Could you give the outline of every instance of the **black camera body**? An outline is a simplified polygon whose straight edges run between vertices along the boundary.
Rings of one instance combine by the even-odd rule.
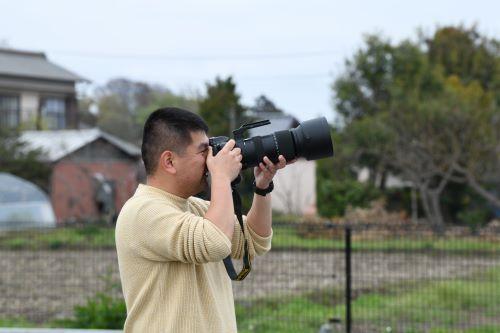
[[[234,139],[236,143],[235,147],[240,148],[243,157],[242,162],[242,169],[244,169],[256,166],[263,161],[264,156],[267,156],[273,163],[277,163],[279,155],[283,155],[287,161],[300,157],[304,157],[308,160],[314,160],[333,156],[333,146],[330,134],[330,128],[325,117],[321,117],[310,120],[304,122],[295,128],[288,130],[277,131],[271,134],[244,139],[243,135],[246,130],[270,124],[270,120],[265,120],[243,125],[239,128],[233,131]],[[213,154],[216,155],[224,146],[230,138],[225,136],[209,137],[209,144],[212,148]]]

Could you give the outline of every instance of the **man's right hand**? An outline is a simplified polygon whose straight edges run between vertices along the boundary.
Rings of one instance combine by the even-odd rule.
[[[241,162],[243,157],[240,148],[234,148],[236,143],[233,139],[230,139],[220,151],[214,157],[213,154],[212,148],[213,147],[209,146],[209,150],[207,158],[207,167],[211,175],[212,179],[222,179],[227,178],[230,182],[236,178],[240,172],[242,168],[242,164]]]

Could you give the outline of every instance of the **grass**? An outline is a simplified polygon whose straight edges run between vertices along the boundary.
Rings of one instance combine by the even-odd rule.
[[[356,299],[354,307],[357,320],[366,321],[380,321],[391,322],[394,326],[399,321],[406,321],[419,324],[430,322],[437,324],[451,325],[462,322],[466,324],[469,317],[475,315],[491,319],[500,316],[500,267],[467,279],[448,281],[438,281],[424,283],[409,291],[404,291],[403,287],[391,289],[388,294],[378,293],[364,295]],[[342,313],[343,309],[337,308]]]
[[[428,250],[466,252],[472,251],[489,252],[493,253],[500,252],[500,242],[490,241],[485,240],[479,237],[457,238],[421,237],[407,237],[403,238],[389,238],[369,240],[359,240],[353,239],[351,248],[355,251],[409,251]],[[340,237],[336,239],[318,238],[305,238],[298,234],[296,228],[289,225],[274,225],[273,249],[286,249],[288,248],[310,250],[344,250],[344,239]],[[356,236],[356,231],[353,231],[353,235]]]
[[[314,301],[306,296],[296,296],[298,297],[281,298],[262,300],[247,303],[239,302],[236,303],[236,311],[238,327],[238,332],[285,332],[290,333],[317,332],[321,324],[328,318],[332,308],[320,303]]]
[[[36,324],[29,321],[24,318],[20,317],[13,317],[11,318],[0,318],[0,327],[22,327],[26,328],[37,327],[37,325]]]
[[[111,248],[115,248],[114,235],[114,228],[100,227],[93,225],[76,228],[59,228],[43,230],[38,230],[20,231],[5,233],[0,235],[0,249],[8,249],[15,250],[26,249],[33,250],[50,249],[54,250],[61,249],[80,249]]]
[[[0,249],[19,250],[25,249],[34,250],[49,249],[53,250],[62,249],[115,249],[114,228],[90,225],[85,227],[73,228],[59,228],[46,230],[13,232],[0,234]],[[460,238],[417,237],[389,238],[370,240],[358,240],[354,237],[352,245],[354,251],[425,251],[430,250],[456,252],[479,252],[496,254],[500,252],[500,242],[488,241],[478,237]],[[306,238],[301,236],[293,225],[276,224],[274,228],[273,242],[272,246],[274,250],[344,250],[344,241],[342,237],[336,239],[318,238]],[[352,233],[356,237],[356,230]]]
[[[416,333],[500,333],[500,266],[462,279],[443,281],[411,282],[387,285],[377,291],[367,292],[355,298],[352,304],[354,331]],[[292,333],[317,332],[322,324],[332,317],[345,319],[345,307],[342,291],[331,289],[290,296],[271,296],[264,299],[236,301],[236,313],[239,333]],[[0,319],[0,327],[74,327],[74,321],[67,321],[69,326],[65,326],[65,320],[49,322],[42,325],[37,325],[21,318]],[[106,318],[114,318],[125,311],[122,304],[107,312]],[[93,328],[100,328],[98,324]]]
[[[356,298],[352,305],[354,326],[369,327],[369,332],[438,333],[485,333],[500,332],[500,267],[468,278],[449,281],[420,282],[409,285],[400,285],[386,286],[385,291],[367,293]],[[317,332],[322,323],[334,315],[339,318],[345,318],[345,304],[332,305],[332,299],[343,300],[337,292],[329,290],[323,292],[285,298],[258,300],[251,302],[240,302],[236,304],[239,332]],[[477,324],[483,320],[486,324]],[[499,324],[491,325],[492,321]],[[479,326],[474,327],[473,323]]]

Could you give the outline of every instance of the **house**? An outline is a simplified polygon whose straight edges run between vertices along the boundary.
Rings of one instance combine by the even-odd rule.
[[[90,220],[105,219],[110,221],[137,187],[139,175],[142,166],[140,162],[140,148],[97,129],[80,129],[76,91],[77,84],[88,80],[50,61],[44,53],[0,48],[0,127],[21,129],[21,140],[27,143],[27,148],[38,148],[44,151],[41,161],[51,165],[51,175],[49,181],[49,197],[58,223],[80,220]]]
[[[316,204],[316,162],[300,158],[293,164],[288,166],[277,173],[273,181],[275,185],[273,192],[272,208],[276,211],[287,214],[306,215],[314,215],[317,213]],[[252,112],[249,116],[259,120],[269,120],[271,124],[255,128],[249,130],[248,137],[263,136],[271,134],[277,131],[286,130],[297,127],[300,124],[298,120],[292,116],[279,112]]]
[[[3,48],[0,48],[0,126],[12,128],[31,129],[47,129],[52,130],[78,128],[78,115],[75,85],[79,82],[89,81],[48,60],[45,54],[41,52],[34,52]]]
[[[49,183],[50,191],[50,198],[58,223],[65,222],[99,220],[111,221],[119,211],[127,199],[132,196],[138,184],[142,168],[140,148],[97,129],[83,129],[79,130],[35,131],[24,131],[20,139],[27,143],[29,148],[42,150],[46,153],[42,157],[42,161],[51,165],[51,175]]]

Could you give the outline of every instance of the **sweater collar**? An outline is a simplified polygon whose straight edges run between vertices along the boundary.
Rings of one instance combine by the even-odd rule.
[[[188,206],[188,199],[186,199],[152,186],[144,184],[139,184],[135,194],[146,194],[153,195],[157,197],[161,197],[175,204],[179,209],[187,210]]]

